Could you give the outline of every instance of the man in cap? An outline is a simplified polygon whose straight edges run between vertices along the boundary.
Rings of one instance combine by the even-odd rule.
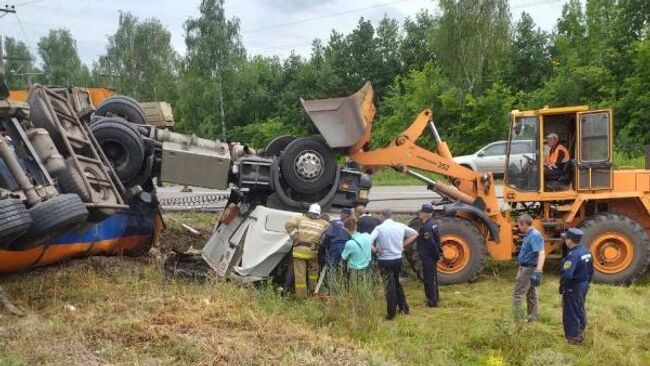
[[[286,230],[293,242],[293,251],[292,251],[295,282],[295,292],[297,297],[302,298],[306,298],[308,288],[311,293],[315,289],[319,274],[318,257],[318,247],[322,236],[329,226],[328,222],[320,218],[321,210],[320,206],[316,202],[310,206],[307,214],[289,220],[285,225]]]
[[[343,208],[338,219],[332,220],[323,237],[321,245],[324,251],[325,258],[324,263],[328,267],[325,271],[325,277],[327,285],[330,291],[335,292],[338,288],[336,279],[337,279],[338,268],[341,261],[341,256],[346,243],[350,236],[344,227],[343,222],[352,216],[352,210],[349,208]]]
[[[583,342],[586,325],[585,301],[593,273],[593,260],[592,255],[586,247],[580,244],[583,233],[580,229],[574,228],[570,228],[566,233],[562,235],[565,239],[566,246],[569,251],[562,261],[561,266],[559,292],[562,296],[563,320],[565,337],[570,344],[579,344]]]
[[[517,221],[517,225],[520,232],[523,236],[523,242],[521,246],[517,260],[519,264],[513,295],[513,308],[515,320],[519,321],[524,319],[522,305],[523,299],[527,298],[527,311],[526,322],[532,322],[537,320],[539,303],[537,287],[541,284],[543,267],[546,255],[544,245],[544,239],[541,233],[533,227],[533,220],[530,215],[524,214],[519,217]]]
[[[422,265],[422,274],[427,306],[434,307],[438,307],[439,296],[437,278],[437,263],[440,258],[441,250],[441,241],[437,222],[432,218],[434,210],[432,204],[423,204],[418,215],[418,235],[416,243],[418,255]]]
[[[396,316],[397,307],[405,314],[409,314],[409,309],[403,289],[399,280],[401,269],[402,256],[403,250],[417,238],[418,232],[401,223],[392,220],[392,213],[390,209],[385,209],[381,211],[380,219],[383,222],[375,228],[371,234],[371,241],[375,243],[374,252],[378,253],[378,265],[381,271],[385,287],[385,291],[387,304],[387,314],[386,319],[391,320]]]

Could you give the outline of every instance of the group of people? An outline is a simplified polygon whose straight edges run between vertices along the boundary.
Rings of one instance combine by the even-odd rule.
[[[428,307],[438,307],[437,268],[436,264],[440,257],[440,238],[436,221],[432,219],[434,210],[430,204],[423,205],[417,218],[411,221],[411,227],[393,220],[391,209],[383,209],[378,218],[367,214],[364,206],[357,206],[355,210],[343,209],[339,218],[329,221],[324,219],[319,204],[313,204],[305,215],[289,220],[286,224],[286,229],[293,242],[293,268],[295,295],[302,298],[315,291],[322,268],[331,290],[336,288],[335,276],[343,261],[346,265],[346,277],[350,279],[367,278],[371,273],[371,264],[375,258],[384,283],[387,303],[387,319],[394,319],[398,310],[405,314],[409,314],[409,307],[399,279],[402,272],[402,258],[404,250],[416,243],[418,254],[422,262],[424,288]]]
[[[321,267],[326,272],[335,273],[343,261],[349,279],[368,278],[371,273],[371,265],[374,256],[384,284],[387,307],[386,319],[393,320],[399,312],[409,314],[409,306],[400,281],[403,252],[414,244],[422,265],[422,277],[427,307],[438,307],[439,295],[437,279],[437,264],[442,254],[440,232],[437,221],[433,218],[434,208],[429,204],[422,205],[417,217],[412,220],[408,226],[394,220],[390,209],[381,210],[379,218],[366,214],[363,205],[353,210],[343,209],[339,218],[331,221],[324,219],[319,204],[313,204],[305,215],[289,220],[285,227],[293,242],[293,275],[296,297],[305,298],[316,289]],[[562,296],[564,333],[569,343],[574,344],[582,343],[586,326],[585,302],[593,272],[593,258],[588,249],[581,245],[582,231],[572,227],[563,235],[568,251],[561,262],[560,283],[559,291]],[[513,307],[515,320],[525,322],[537,321],[539,304],[538,288],[541,283],[545,260],[544,237],[533,225],[533,218],[525,213],[517,219],[517,226],[524,239],[517,258],[519,264],[513,294]],[[524,298],[527,303],[527,311],[522,310]]]

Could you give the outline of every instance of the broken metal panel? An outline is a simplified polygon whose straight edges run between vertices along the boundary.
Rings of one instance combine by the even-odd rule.
[[[230,154],[225,149],[225,153],[216,151],[199,146],[167,141],[163,143],[163,148],[161,177],[163,181],[185,185],[197,186],[214,189],[224,189],[228,188],[228,181],[231,164]]]

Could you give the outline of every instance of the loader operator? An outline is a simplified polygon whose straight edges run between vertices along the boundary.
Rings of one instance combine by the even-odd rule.
[[[566,163],[570,160],[570,155],[568,149],[559,143],[559,138],[557,134],[552,133],[547,136],[547,144],[550,148],[548,157],[545,163],[545,179],[557,179],[563,175],[564,167]]]
[[[295,282],[295,293],[298,298],[306,298],[308,288],[311,294],[315,289],[319,274],[318,255],[318,245],[324,232],[326,231],[329,225],[327,221],[320,218],[321,210],[320,206],[315,203],[310,206],[307,214],[287,221],[285,228],[293,242],[293,251],[292,251]]]
[[[441,241],[437,222],[432,218],[434,210],[432,204],[423,204],[419,213],[417,220],[418,232],[419,234],[416,241],[418,254],[422,264],[422,271],[424,288],[427,306],[430,307],[438,307],[439,295],[437,277],[437,263],[440,258],[441,251],[440,249]]]
[[[580,243],[583,233],[580,229],[574,228],[570,228],[563,236],[566,240],[566,246],[569,251],[561,264],[559,293],[562,295],[563,323],[565,336],[569,344],[581,344],[584,340],[584,332],[586,325],[586,321],[585,302],[591,279],[593,275],[593,257],[589,250]]]

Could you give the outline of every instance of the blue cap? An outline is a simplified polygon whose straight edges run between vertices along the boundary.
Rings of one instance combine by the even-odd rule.
[[[573,242],[576,243],[580,242],[581,239],[583,235],[583,231],[577,228],[570,228],[564,233],[562,235],[563,238],[569,239]]]
[[[421,207],[421,212],[429,214],[432,214],[434,211],[433,206],[430,204],[423,204]]]

